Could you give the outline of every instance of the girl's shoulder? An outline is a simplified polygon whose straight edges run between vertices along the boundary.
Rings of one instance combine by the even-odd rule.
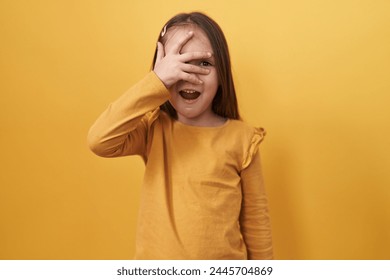
[[[259,148],[260,143],[264,140],[266,133],[265,129],[262,127],[255,127],[243,121],[239,120],[230,120],[229,127],[233,137],[237,139],[241,147],[242,155],[242,163],[241,165],[242,169],[248,167]]]
[[[230,121],[229,128],[231,131],[237,133],[235,134],[240,134],[244,137],[250,137],[248,138],[259,137],[264,138],[266,134],[265,128],[261,127],[256,127],[249,124],[241,120],[228,120]]]

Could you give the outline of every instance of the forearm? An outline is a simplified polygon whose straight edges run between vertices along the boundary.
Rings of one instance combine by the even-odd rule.
[[[256,203],[256,206],[250,207],[246,205],[245,214],[242,215],[241,221],[242,229],[242,233],[245,243],[247,247],[248,259],[256,260],[263,259],[273,259],[273,252],[272,239],[270,218],[268,210],[268,200],[265,194],[258,198],[252,203]]]
[[[109,105],[107,109],[101,114],[89,130],[88,137],[88,143],[91,150],[98,155],[107,157],[111,157],[124,155],[129,144],[138,144],[136,143],[129,143],[129,141],[142,141],[143,131],[145,128],[142,120],[147,113],[156,109],[169,98],[169,92],[154,73],[150,72],[146,77],[132,87],[115,101]],[[134,131],[134,136],[129,138],[129,133]]]

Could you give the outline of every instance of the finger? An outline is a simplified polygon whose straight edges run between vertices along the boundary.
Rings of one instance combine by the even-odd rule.
[[[160,62],[164,57],[165,56],[164,51],[164,47],[162,43],[161,42],[157,42],[157,50],[156,63]]]
[[[209,52],[187,52],[189,53],[185,53],[181,55],[180,56],[180,60],[183,62],[189,62],[195,60],[206,59],[211,57],[213,55]]]
[[[182,74],[180,76],[180,80],[186,81],[193,84],[203,84],[203,81],[199,79],[196,75],[188,73],[182,72]]]
[[[189,31],[188,33],[179,40],[173,45],[170,51],[170,53],[175,54],[179,54],[183,46],[191,39],[193,35],[193,31]]]
[[[210,70],[206,68],[199,66],[198,66],[191,64],[185,64],[181,67],[184,72],[191,73],[206,75],[210,73]]]

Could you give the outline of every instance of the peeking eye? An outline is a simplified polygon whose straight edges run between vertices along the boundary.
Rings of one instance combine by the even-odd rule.
[[[200,64],[200,66],[204,67],[211,66],[213,65],[209,62],[207,61],[201,61]]]

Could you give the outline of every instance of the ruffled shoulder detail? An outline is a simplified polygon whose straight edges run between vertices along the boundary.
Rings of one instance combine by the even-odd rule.
[[[154,133],[153,126],[156,122],[160,115],[160,108],[158,107],[152,111],[145,114],[144,119],[145,120],[144,124],[146,125],[146,133],[147,141],[146,152],[143,156],[144,162],[146,163],[150,152],[152,141]]]
[[[254,128],[254,131],[248,148],[244,155],[244,159],[242,165],[242,169],[244,169],[248,167],[257,151],[260,143],[262,142],[266,134],[266,132],[264,128],[260,127],[258,128]]]
[[[160,113],[160,109],[159,107],[149,113],[148,114],[148,128],[150,131],[150,129],[152,125],[156,120],[159,117]]]

